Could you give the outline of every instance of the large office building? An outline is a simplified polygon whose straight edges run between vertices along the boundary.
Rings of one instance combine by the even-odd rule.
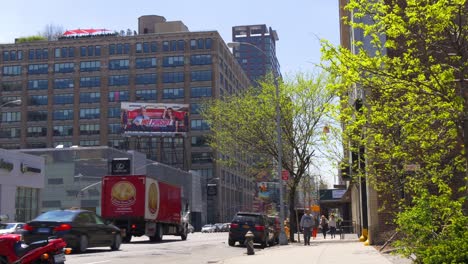
[[[240,45],[236,45],[233,50],[234,55],[239,63],[251,80],[253,82],[271,72],[276,77],[281,76],[279,63],[276,54],[276,41],[279,40],[277,32],[271,28],[263,24],[259,25],[252,25],[236,26],[232,28],[232,40],[236,43],[240,43]]]
[[[1,108],[0,147],[6,149],[69,147],[74,146],[108,146],[120,149],[133,149],[147,154],[147,158],[187,170],[197,171],[208,184],[215,185],[217,190],[209,195],[207,222],[229,221],[237,209],[251,205],[254,191],[253,183],[243,175],[243,171],[224,168],[215,163],[219,156],[206,145],[206,136],[209,132],[209,127],[199,114],[200,103],[205,99],[221,97],[246,88],[250,85],[250,81],[217,31],[192,32],[180,21],[167,21],[163,16],[149,15],[138,18],[138,32],[127,31],[121,33],[100,29],[69,31],[56,41],[22,41],[18,39],[13,44],[0,44],[0,82]],[[188,104],[190,115],[187,120],[188,132],[183,134],[174,133],[164,136],[144,135],[126,136],[122,133],[121,102],[172,104]],[[20,100],[20,105],[11,103]]]

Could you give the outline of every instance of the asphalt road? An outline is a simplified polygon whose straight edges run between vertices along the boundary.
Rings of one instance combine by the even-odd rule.
[[[81,264],[130,263],[134,264],[141,263],[155,263],[176,264],[180,263],[187,264],[209,264],[222,263],[222,260],[233,257],[245,255],[247,249],[238,245],[231,247],[227,245],[228,236],[228,232],[214,233],[202,233],[197,232],[189,235],[186,241],[182,241],[180,237],[172,236],[164,236],[162,242],[156,243],[150,242],[147,237],[133,238],[131,243],[121,245],[120,251],[112,251],[108,248],[89,248],[86,253],[66,255],[66,264]],[[255,251],[264,250],[256,246]]]

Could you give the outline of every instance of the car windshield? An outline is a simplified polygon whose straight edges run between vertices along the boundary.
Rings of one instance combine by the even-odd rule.
[[[11,229],[15,227],[15,224],[0,224],[0,229]]]
[[[254,223],[259,221],[259,217],[255,215],[242,215],[238,214],[240,215],[236,215],[233,221],[243,222]]]
[[[205,227],[212,227],[212,225],[204,225],[206,226],[202,226]]]
[[[33,221],[48,221],[67,222],[71,222],[77,213],[76,212],[66,211],[51,211],[44,213],[35,218]]]

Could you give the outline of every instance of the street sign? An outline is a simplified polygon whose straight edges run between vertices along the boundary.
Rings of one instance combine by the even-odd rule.
[[[282,180],[287,181],[289,178],[289,171],[285,170],[282,170]]]

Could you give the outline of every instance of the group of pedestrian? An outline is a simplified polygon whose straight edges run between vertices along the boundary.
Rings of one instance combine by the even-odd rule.
[[[320,219],[319,219],[310,214],[310,210],[305,210],[305,212],[301,219],[300,223],[300,227],[303,233],[304,237],[304,245],[310,245],[310,241],[311,235],[315,239],[317,234],[318,228],[322,230],[323,237],[326,239],[327,232],[330,231],[330,237],[335,239],[336,231],[336,220],[333,214],[330,215],[330,219],[327,219],[323,214]]]

